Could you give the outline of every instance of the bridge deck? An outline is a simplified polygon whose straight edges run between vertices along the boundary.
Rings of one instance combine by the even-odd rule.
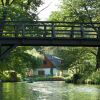
[[[28,38],[24,38],[26,37],[22,38],[21,37],[19,38],[15,38],[11,37],[13,38],[9,37],[11,38],[0,38],[0,42],[2,45],[3,46],[10,46],[14,45],[21,46],[88,46],[95,47],[100,46],[100,39],[83,39],[77,38],[73,39],[63,38],[52,38],[54,39],[48,38],[30,38],[32,37]]]

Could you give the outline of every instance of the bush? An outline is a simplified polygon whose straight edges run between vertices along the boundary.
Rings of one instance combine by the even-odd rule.
[[[93,73],[90,77],[91,81],[96,84],[100,84],[100,71],[97,71]]]
[[[77,73],[73,75],[72,79],[73,83],[80,83],[80,81],[82,77],[83,76],[79,73]]]
[[[3,82],[17,82],[21,80],[20,77],[17,77],[17,73],[15,72],[5,72],[1,75],[0,73],[0,80]]]

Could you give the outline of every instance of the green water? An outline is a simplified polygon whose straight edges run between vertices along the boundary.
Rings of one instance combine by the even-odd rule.
[[[0,100],[100,100],[100,85],[79,85],[69,84],[62,82],[51,82],[47,81],[49,82],[42,82],[26,83],[6,83],[0,84]]]

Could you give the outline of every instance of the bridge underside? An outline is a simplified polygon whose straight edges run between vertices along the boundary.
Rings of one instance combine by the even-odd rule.
[[[68,38],[38,38],[34,37],[36,38],[31,37],[33,38],[29,37],[30,38],[26,37],[17,37],[19,38],[15,37],[0,37],[0,45],[3,46],[11,46],[15,45],[20,46],[84,46],[95,47],[99,47],[100,45],[100,39],[94,39],[96,38],[92,39],[87,39],[83,38],[85,39],[79,38],[72,39]]]

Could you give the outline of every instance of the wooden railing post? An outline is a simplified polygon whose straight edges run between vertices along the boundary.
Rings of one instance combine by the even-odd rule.
[[[1,22],[0,20],[0,36],[4,35],[3,34],[3,31],[5,23],[6,22],[2,20]]]
[[[43,37],[46,37],[47,33],[47,29],[45,24],[44,27],[44,32]]]
[[[72,25],[71,30],[70,38],[74,38],[74,25],[73,27]]]
[[[51,29],[52,27],[51,34],[52,38],[56,37],[55,28],[54,23],[52,23]]]
[[[84,28],[82,22],[80,25],[80,33],[81,31],[80,35],[81,33],[81,38],[84,38]]]
[[[18,37],[18,26],[19,25],[15,24],[14,25],[15,37]]]
[[[97,38],[100,39],[100,25],[98,28]]]
[[[26,36],[25,35],[25,24],[23,22],[22,27],[22,37]]]

